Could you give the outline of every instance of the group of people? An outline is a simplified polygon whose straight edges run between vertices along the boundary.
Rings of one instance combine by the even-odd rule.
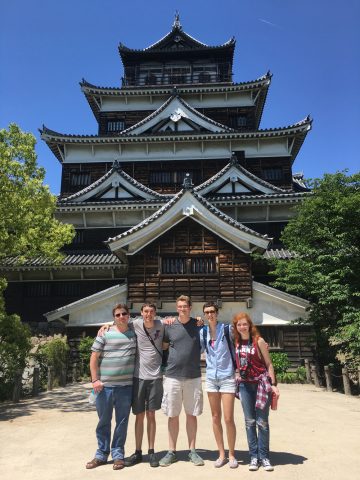
[[[177,318],[162,320],[156,319],[156,305],[146,302],[141,309],[142,317],[129,322],[130,313],[126,304],[117,304],[113,310],[114,324],[101,328],[93,344],[90,362],[91,379],[96,397],[96,407],[99,419],[96,431],[98,446],[94,458],[85,465],[88,470],[106,464],[110,452],[113,459],[113,470],[135,465],[143,461],[142,450],[145,416],[147,420],[148,456],[150,467],[169,466],[177,461],[176,448],[179,431],[179,416],[183,405],[186,416],[186,429],[189,447],[189,460],[197,467],[205,464],[196,450],[197,418],[203,411],[203,399],[200,362],[201,352],[206,352],[206,387],[212,416],[213,430],[219,454],[214,466],[218,468],[228,464],[230,468],[238,468],[238,462],[235,456],[236,427],[234,420],[234,407],[235,393],[239,396],[243,409],[250,457],[249,470],[255,471],[261,466],[268,471],[274,470],[269,459],[269,411],[272,395],[279,396],[274,369],[272,365],[267,345],[246,313],[239,313],[233,317],[232,325],[217,323],[218,308],[216,303],[210,302],[204,304],[203,309],[207,325],[202,320],[191,317],[191,299],[183,295],[176,299]],[[155,453],[156,420],[155,412],[161,408],[168,418],[169,451],[160,460]],[[131,407],[135,417],[135,453],[124,459],[124,448]],[[224,418],[229,452],[226,457],[221,416]],[[164,351],[168,351],[166,371],[163,381],[162,363]],[[114,409],[116,423],[111,442],[111,420]]]

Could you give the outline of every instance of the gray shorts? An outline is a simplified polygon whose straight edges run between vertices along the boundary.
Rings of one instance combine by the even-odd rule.
[[[152,411],[159,410],[161,407],[162,398],[163,394],[163,379],[159,378],[152,380],[146,380],[135,378],[133,380],[132,412],[136,415],[142,413],[146,411]]]

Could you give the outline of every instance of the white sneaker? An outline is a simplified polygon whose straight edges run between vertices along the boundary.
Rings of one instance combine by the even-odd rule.
[[[263,467],[265,471],[273,471],[274,469],[274,468],[271,464],[269,460],[270,459],[264,458],[266,459],[261,459],[261,464]]]
[[[250,462],[249,467],[249,471],[257,471],[259,467],[258,460],[257,458],[253,457]]]

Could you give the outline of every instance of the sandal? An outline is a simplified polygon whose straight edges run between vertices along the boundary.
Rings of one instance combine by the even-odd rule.
[[[95,457],[95,458],[91,460],[91,461],[86,464],[86,469],[91,469],[107,464],[107,461],[104,461],[99,459]]]
[[[118,460],[114,460],[113,466],[113,470],[120,470],[124,468],[125,467],[125,463],[123,459],[116,459]]]

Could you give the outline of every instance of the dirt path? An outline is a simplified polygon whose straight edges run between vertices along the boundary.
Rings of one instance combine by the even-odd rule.
[[[278,411],[271,413],[271,459],[276,471],[270,473],[263,471],[249,472],[247,468],[248,456],[240,404],[236,401],[236,420],[238,431],[236,447],[239,469],[231,470],[226,466],[220,470],[213,468],[213,462],[217,457],[212,430],[208,402],[205,398],[205,410],[199,421],[197,445],[200,453],[206,461],[204,467],[195,467],[186,461],[187,450],[184,418],[181,418],[178,446],[180,461],[168,468],[151,469],[146,462],[119,472],[113,472],[111,464],[91,471],[85,470],[85,463],[92,458],[96,447],[95,432],[97,417],[93,406],[88,405],[87,398],[89,385],[74,385],[45,394],[37,398],[24,401],[17,405],[0,405],[0,440],[1,480],[77,480],[99,478],[105,480],[120,474],[123,478],[141,480],[150,473],[160,479],[168,479],[169,475],[175,480],[189,476],[193,480],[206,478],[215,479],[240,478],[244,480],[256,477],[261,478],[270,475],[278,479],[295,480],[299,479],[314,480],[347,480],[359,478],[360,426],[360,400],[356,397],[349,397],[335,393],[328,393],[309,385],[280,385],[281,395]],[[165,417],[160,411],[157,416],[157,451],[167,450],[167,423]],[[135,418],[131,415],[127,445],[127,455],[134,452],[133,426]]]

